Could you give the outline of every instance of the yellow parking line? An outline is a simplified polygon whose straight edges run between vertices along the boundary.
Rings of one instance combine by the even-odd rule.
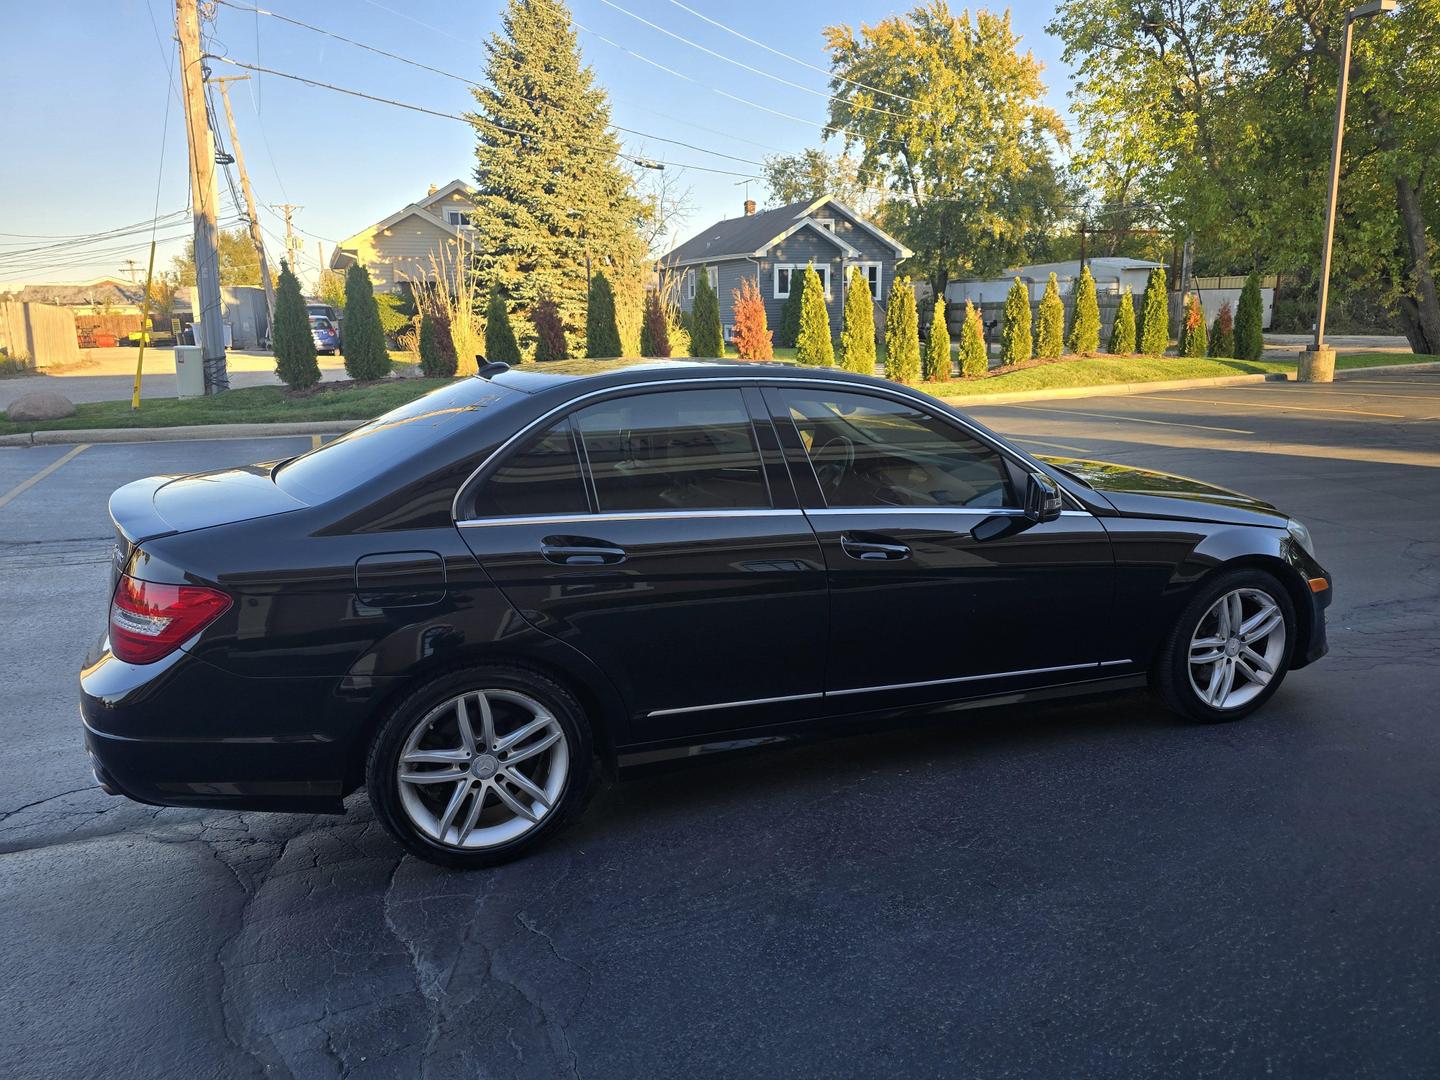
[[[1062,443],[1030,438],[1025,436],[1015,436],[1013,440],[1022,443],[1055,448],[1087,454],[1095,452],[1094,450]]]
[[[47,466],[0,497],[0,509],[53,473],[88,448],[92,444],[80,444],[73,448],[61,457]]]
[[[1169,397],[1153,394],[1143,395],[1150,400],[1172,401],[1176,402],[1241,407],[1344,414],[1388,418],[1406,418],[1401,414],[1392,414],[1352,409],[1313,407],[1285,404],[1270,404],[1255,402],[1206,399]]]
[[[318,434],[312,434],[311,439],[312,449],[318,449],[321,445],[321,436]]]
[[[1192,428],[1198,430],[1215,431],[1233,434],[1251,435],[1255,433],[1247,430],[1151,419],[1126,415],[1104,414],[1074,410],[1007,404],[999,404],[995,408],[1009,408],[1053,414],[1065,414],[1095,418],[1102,418],[1171,427]]]

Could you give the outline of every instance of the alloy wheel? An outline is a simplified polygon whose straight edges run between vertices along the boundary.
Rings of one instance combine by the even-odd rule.
[[[1243,707],[1259,695],[1278,673],[1284,660],[1287,633],[1284,612],[1272,596],[1259,588],[1241,588],[1225,593],[1214,602],[1196,626],[1189,645],[1188,668],[1191,687],[1204,704],[1219,711]]]
[[[564,731],[555,716],[535,699],[513,690],[489,689],[459,694],[431,710],[413,727],[399,754],[396,770],[401,805],[413,826],[434,842],[457,849],[479,850],[514,841],[539,825],[560,801],[569,772],[569,747]]]

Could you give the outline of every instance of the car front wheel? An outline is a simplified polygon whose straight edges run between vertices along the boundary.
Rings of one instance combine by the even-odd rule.
[[[1275,693],[1288,670],[1297,635],[1294,606],[1287,592],[1273,576],[1262,571],[1240,570],[1221,574],[1192,599],[1166,638],[1154,672],[1154,686],[1168,706],[1181,715],[1200,722],[1224,722],[1248,716]]]
[[[499,665],[455,671],[426,685],[400,702],[383,724],[371,748],[366,770],[367,790],[380,822],[403,847],[424,860],[451,867],[474,868],[495,865],[525,854],[563,826],[583,808],[593,774],[591,734],[582,710],[570,693],[544,675],[521,668]]]

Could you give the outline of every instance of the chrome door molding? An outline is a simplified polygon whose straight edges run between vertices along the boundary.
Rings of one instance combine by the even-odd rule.
[[[482,518],[455,521],[459,528],[475,528],[501,526],[590,523],[606,522],[658,520],[773,517],[803,517],[803,511],[798,508],[779,509],[771,508],[750,509],[622,511],[605,513],[579,513]]]

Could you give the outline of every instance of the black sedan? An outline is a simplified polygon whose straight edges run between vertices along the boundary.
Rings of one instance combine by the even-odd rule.
[[[1199,722],[1239,719],[1265,703],[1288,673],[1322,656],[1331,583],[1303,526],[1266,503],[1195,481],[1102,463],[1036,459],[941,403],[900,385],[835,371],[752,364],[587,362],[512,369],[496,363],[292,460],[194,476],[148,478],[111,496],[116,538],[109,627],[80,674],[85,737],[98,781],[109,792],[155,804],[342,813],[345,795],[364,785],[381,822],[408,851],[439,864],[490,865],[526,851],[579,813],[596,778],[627,767],[813,733],[1038,696],[1091,693],[1147,682],[1174,711]]]

